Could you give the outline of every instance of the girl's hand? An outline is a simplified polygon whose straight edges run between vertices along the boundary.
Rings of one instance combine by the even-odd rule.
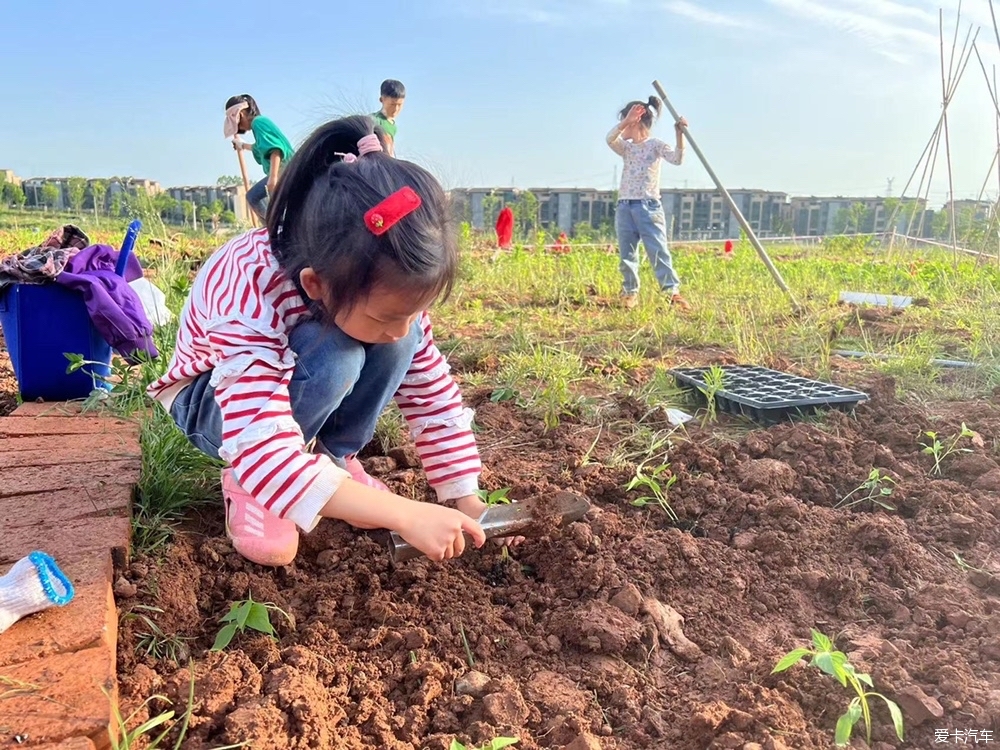
[[[684,117],[680,117],[675,123],[675,129],[680,130],[683,126],[684,128],[688,127],[688,122]]]
[[[629,124],[634,124],[639,122],[646,112],[646,107],[636,103],[630,110],[624,121]]]
[[[456,499],[456,508],[472,518],[479,519],[483,513],[489,507],[476,495],[470,495]],[[506,537],[493,540],[503,546],[516,546],[520,544],[524,541],[524,537]]]
[[[482,546],[486,540],[483,530],[475,520],[463,512],[428,503],[415,503],[411,513],[397,531],[404,539],[422,552],[431,560],[439,561],[460,556],[465,550],[464,532],[471,536],[477,548]]]
[[[239,151],[243,148],[244,144],[237,138],[233,138],[232,143],[234,150]]]

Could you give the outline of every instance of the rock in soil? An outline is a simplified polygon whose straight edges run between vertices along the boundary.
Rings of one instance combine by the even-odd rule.
[[[684,620],[678,612],[671,607],[653,598],[645,598],[642,603],[642,611],[651,618],[660,638],[677,657],[689,662],[697,661],[703,655],[701,649],[686,637],[682,629]]]
[[[486,686],[491,682],[491,678],[482,672],[474,671],[470,671],[458,678],[455,683],[455,692],[459,695],[469,695],[480,699],[485,693]]]

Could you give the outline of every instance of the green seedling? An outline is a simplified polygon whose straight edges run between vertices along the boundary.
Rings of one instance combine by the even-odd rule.
[[[516,400],[518,396],[518,393],[513,387],[503,386],[495,389],[490,396],[490,401],[496,403]]]
[[[881,474],[878,468],[873,468],[865,482],[850,492],[834,507],[838,508],[842,507],[849,508],[868,502],[874,505],[893,512],[897,509],[881,499],[890,496],[894,490],[890,485],[896,485],[895,481],[891,477]]]
[[[670,505],[667,496],[668,491],[677,481],[677,476],[670,472],[669,464],[665,463],[653,468],[652,473],[646,474],[643,465],[637,467],[635,475],[626,486],[626,491],[640,489],[648,493],[637,498],[630,503],[634,506],[643,508],[654,502],[667,516],[670,520],[676,522],[679,518]]]
[[[820,669],[823,673],[833,677],[844,687],[853,690],[855,694],[844,713],[838,719],[835,731],[835,744],[840,747],[848,745],[855,725],[863,718],[865,724],[867,744],[871,745],[871,718],[869,698],[879,698],[884,701],[890,713],[897,737],[903,741],[903,717],[899,706],[881,693],[866,690],[866,686],[873,689],[873,682],[868,674],[857,672],[845,653],[835,650],[830,638],[817,630],[811,629],[813,648],[798,648],[785,655],[772,670],[772,674],[784,672],[806,657],[811,657],[810,664]]]
[[[923,434],[930,439],[930,443],[920,443],[923,447],[922,453],[933,455],[934,459],[934,466],[931,474],[941,475],[941,465],[944,460],[955,453],[971,453],[971,448],[959,447],[959,441],[965,438],[975,438],[975,433],[969,429],[963,421],[960,432],[942,442],[935,431],[927,431]]]
[[[232,604],[228,613],[221,618],[220,622],[225,624],[217,635],[212,651],[221,651],[228,646],[237,633],[244,634],[248,629],[276,638],[276,633],[270,621],[270,612],[274,611],[283,615],[294,628],[294,621],[290,615],[273,604],[256,602],[249,595],[246,600],[237,601]]]
[[[489,507],[501,504],[509,504],[513,501],[507,496],[512,488],[506,487],[491,491],[483,489],[477,490],[477,495],[482,502]]]
[[[467,746],[461,743],[456,739],[452,740],[449,750],[501,750],[519,743],[519,738],[505,737],[497,737],[479,747]]]
[[[723,389],[725,376],[725,371],[720,367],[716,365],[712,365],[708,370],[704,372],[703,379],[704,384],[699,386],[698,389],[706,398],[706,411],[702,423],[702,427],[709,423],[717,421],[717,414],[716,397],[717,393]]]

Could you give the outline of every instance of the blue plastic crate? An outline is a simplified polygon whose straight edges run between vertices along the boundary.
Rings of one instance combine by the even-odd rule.
[[[39,285],[15,284],[0,294],[0,322],[22,399],[26,401],[60,401],[86,398],[95,387],[108,386],[104,379],[110,374],[111,348],[92,325],[82,296],[77,292],[53,283]],[[141,226],[140,222],[135,221],[129,226],[115,271],[121,276]],[[68,374],[69,361],[65,354],[79,354],[86,360],[98,363]]]

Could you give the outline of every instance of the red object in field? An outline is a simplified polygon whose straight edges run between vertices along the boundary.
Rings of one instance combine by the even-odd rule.
[[[733,253],[734,246],[732,240],[726,240],[724,247],[724,253],[728,255]]]
[[[561,232],[555,244],[552,249],[553,254],[568,254],[571,248],[568,237],[565,232]]]
[[[510,207],[504,207],[499,214],[496,225],[496,229],[499,247],[504,248],[509,248],[512,243],[513,234],[514,216]]]

